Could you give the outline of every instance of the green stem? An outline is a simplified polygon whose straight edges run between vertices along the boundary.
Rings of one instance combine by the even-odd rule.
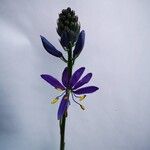
[[[62,120],[63,121],[59,121],[61,122],[60,125],[60,150],[64,150],[65,148],[65,129],[66,117],[64,113]]]
[[[60,150],[65,150],[65,128],[67,113],[67,111],[66,111],[63,116],[61,120],[60,121]],[[68,72],[69,77],[68,84],[72,75],[72,69],[73,65],[72,60],[72,48],[70,44],[70,47],[68,49],[68,60],[67,62]],[[70,95],[70,91],[69,93],[70,88],[69,86],[67,90],[66,88],[66,94],[69,98]]]

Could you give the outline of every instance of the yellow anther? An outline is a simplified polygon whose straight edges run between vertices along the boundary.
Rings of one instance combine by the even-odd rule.
[[[87,96],[85,95],[81,95],[83,96],[79,96],[79,100],[81,101]]]
[[[80,105],[81,109],[84,110],[85,110],[85,107],[82,105]]]
[[[59,91],[62,92],[63,90],[59,88],[55,88]]]
[[[51,104],[53,104],[57,103],[59,99],[58,98],[54,98],[53,100],[52,98]]]

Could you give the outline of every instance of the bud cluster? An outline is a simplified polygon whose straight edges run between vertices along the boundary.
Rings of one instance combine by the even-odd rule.
[[[77,40],[79,35],[80,29],[80,25],[78,21],[78,16],[75,15],[75,11],[71,10],[72,9],[68,7],[67,9],[63,9],[61,13],[60,12],[59,17],[57,23],[57,32],[60,37],[62,38],[64,38],[60,40],[63,40],[63,42],[65,37],[65,42],[66,40],[68,44],[70,42],[73,46],[74,44]]]

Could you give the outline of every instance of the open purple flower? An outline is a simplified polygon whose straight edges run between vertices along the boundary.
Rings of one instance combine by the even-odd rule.
[[[85,69],[85,67],[82,67],[75,71],[70,80],[69,82],[68,74],[68,70],[66,66],[62,74],[62,83],[61,83],[55,78],[50,75],[46,74],[42,74],[41,77],[55,88],[58,90],[62,91],[62,93],[54,99],[53,99],[51,103],[53,104],[57,102],[61,96],[62,98],[62,99],[60,103],[57,116],[59,121],[61,119],[63,115],[66,111],[67,110],[70,103],[69,95],[66,95],[66,90],[69,90],[69,92],[72,96],[73,101],[76,103],[84,110],[84,106],[79,103],[74,99],[77,98],[81,101],[82,100],[86,97],[86,94],[89,94],[94,92],[99,89],[99,88],[95,86],[91,86],[81,87],[84,85],[89,82],[92,76],[92,73],[89,73],[82,78],[80,79]]]

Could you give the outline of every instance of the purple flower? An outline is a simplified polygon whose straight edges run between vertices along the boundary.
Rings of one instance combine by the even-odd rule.
[[[82,105],[74,99],[77,98],[81,101],[86,97],[86,94],[89,94],[94,92],[99,89],[99,88],[95,86],[91,86],[81,87],[84,85],[89,82],[92,76],[92,73],[89,73],[82,78],[81,77],[85,69],[85,67],[82,67],[75,71],[69,81],[68,74],[68,70],[66,66],[62,74],[62,83],[60,82],[55,78],[50,75],[46,74],[42,74],[41,77],[55,88],[60,91],[62,91],[62,93],[60,95],[53,99],[51,103],[53,104],[57,102],[61,96],[62,98],[62,99],[60,103],[57,116],[58,118],[58,120],[60,120],[65,112],[66,112],[70,103],[69,97],[70,96],[66,94],[66,90],[69,91],[69,92],[72,96],[73,101],[79,105],[83,110],[85,109],[83,105]]]

